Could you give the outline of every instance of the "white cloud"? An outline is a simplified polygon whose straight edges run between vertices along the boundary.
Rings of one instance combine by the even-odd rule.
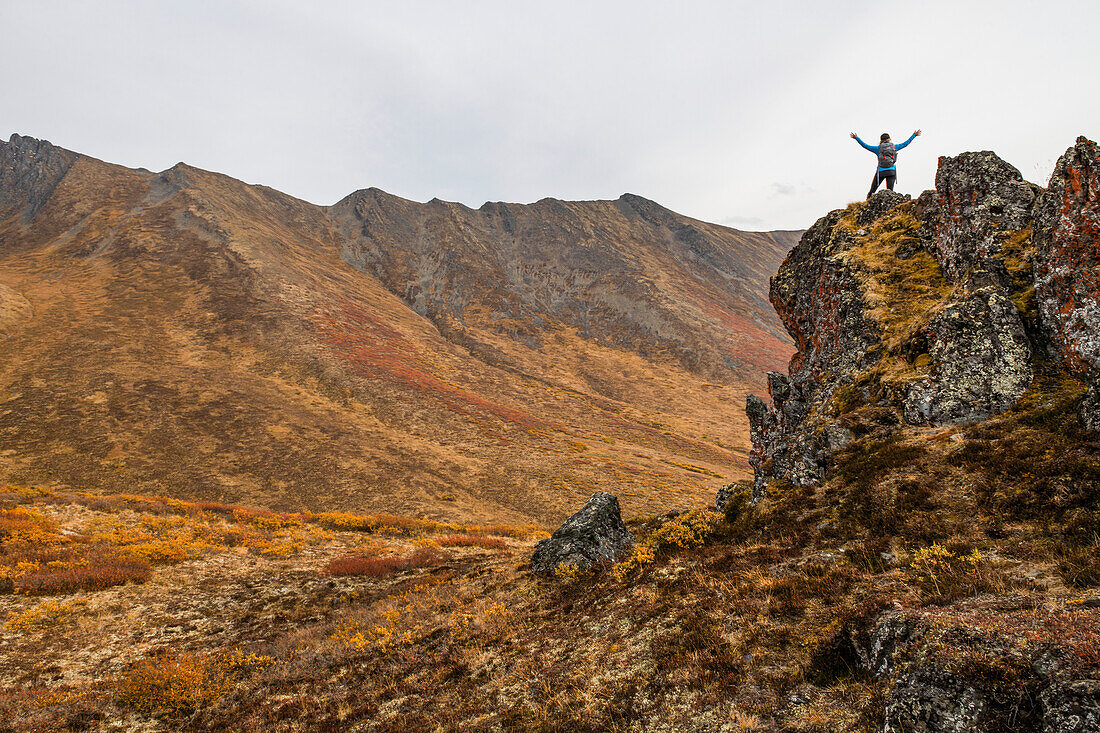
[[[244,0],[179,4],[108,0],[92,3],[0,0],[0,26],[8,30],[0,47],[0,133],[21,132],[126,165],[164,168],[182,160],[328,204],[357,188],[375,186],[421,201],[437,196],[477,206],[486,200],[532,201],[541,198],[612,198],[632,190],[693,217],[722,221],[731,210],[765,228],[802,228],[830,209],[862,197],[873,172],[873,159],[846,137],[853,128],[870,138],[887,129],[897,138],[919,126],[927,133],[899,155],[898,189],[914,193],[931,186],[938,155],[993,148],[1031,179],[1044,184],[1055,159],[1079,134],[1100,135],[1100,97],[1081,87],[1081,69],[1092,68],[1098,6],[1086,2],[837,0],[832,2],[502,2],[301,2]]]

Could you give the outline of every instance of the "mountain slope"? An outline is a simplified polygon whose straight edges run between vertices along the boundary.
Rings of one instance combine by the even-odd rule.
[[[477,519],[545,521],[562,515],[581,497],[611,483],[627,487],[627,511],[650,512],[712,492],[715,485],[746,472],[747,428],[738,406],[759,380],[743,376],[763,364],[780,365],[790,350],[763,299],[765,277],[779,262],[790,236],[745,234],[688,220],[635,197],[606,202],[488,205],[479,212],[440,202],[414,204],[377,192],[361,192],[328,209],[181,164],[159,174],[116,166],[15,135],[0,154],[0,480],[233,501],[284,509],[356,508]],[[523,236],[505,238],[501,212],[510,212]],[[367,197],[388,204],[386,219],[366,204]]]

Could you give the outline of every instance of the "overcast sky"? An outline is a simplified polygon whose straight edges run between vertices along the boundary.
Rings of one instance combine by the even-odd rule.
[[[1096,83],[1100,2],[1090,1],[808,2],[656,2],[438,1],[349,2],[246,0],[204,2],[0,0],[0,136],[18,132],[113,162],[161,170],[181,160],[326,205],[369,185],[421,202],[436,197],[477,207],[487,200],[598,199],[634,192],[688,215],[745,229],[803,228],[831,209],[863,197],[875,169],[874,157],[847,137],[854,130],[870,143],[887,130],[899,141],[919,126],[925,134],[899,155],[898,190],[913,193],[932,187],[937,157],[969,150],[994,149],[1031,180],[1045,185],[1056,158],[1081,134],[1100,138],[1100,97]]]

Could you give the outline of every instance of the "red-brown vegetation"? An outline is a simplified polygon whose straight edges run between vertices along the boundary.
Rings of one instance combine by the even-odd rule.
[[[363,576],[379,578],[406,570],[421,568],[440,564],[447,558],[440,551],[430,548],[423,548],[406,557],[376,557],[360,555],[349,555],[332,560],[326,565],[324,573],[334,576]]]
[[[83,591],[94,591],[131,582],[143,583],[150,577],[150,566],[147,561],[123,550],[80,544],[72,544],[59,547],[24,553],[19,556],[11,582],[15,592],[31,595],[50,595]]]
[[[507,549],[507,544],[503,539],[495,537],[487,537],[469,534],[452,534],[440,538],[436,541],[442,546],[447,547],[478,547],[489,550],[503,550]]]

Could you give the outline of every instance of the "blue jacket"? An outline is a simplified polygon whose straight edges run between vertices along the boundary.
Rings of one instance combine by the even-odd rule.
[[[878,155],[878,146],[873,146],[866,143],[857,136],[856,140],[865,149]],[[902,143],[895,145],[895,152],[900,151],[908,145],[915,139],[916,135],[912,134],[909,139]],[[876,171],[881,172],[896,169],[896,165],[883,168],[885,167],[878,167]]]

